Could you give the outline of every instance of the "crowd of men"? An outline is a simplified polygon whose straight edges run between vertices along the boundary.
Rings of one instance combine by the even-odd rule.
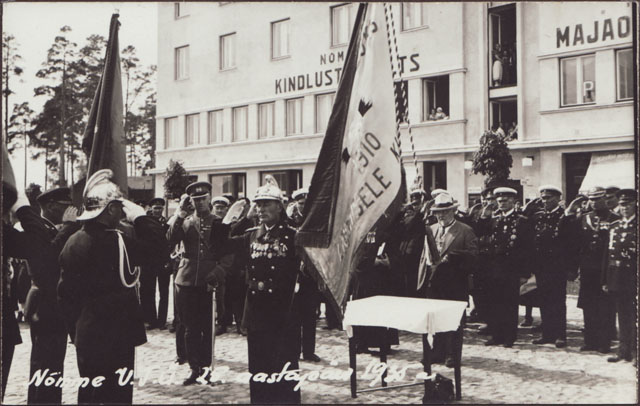
[[[171,285],[174,299],[172,331],[176,338],[177,363],[189,363],[190,373],[183,382],[185,386],[207,381],[215,336],[225,334],[235,321],[236,333],[248,337],[248,370],[255,378],[280,372],[288,362],[288,370],[298,369],[300,359],[321,362],[315,351],[316,324],[324,294],[295,247],[296,229],[304,223],[306,188],[295,191],[288,206],[274,180],[269,177],[250,200],[213,195],[209,182],[194,182],[187,187],[170,219],[164,217],[166,201],[158,197],[149,201],[147,209],[126,199],[112,180],[110,170],[100,170],[87,181],[81,214],[72,204],[69,188],[50,189],[38,197],[41,213],[30,206],[22,190],[12,190],[3,183],[3,328],[2,388],[4,392],[15,345],[22,342],[15,316],[15,296],[8,289],[11,272],[9,257],[27,259],[32,285],[25,304],[25,319],[30,325],[32,346],[28,403],[61,403],[61,387],[35,384],[43,374],[62,378],[68,335],[74,343],[80,375],[91,383],[104,377],[102,384],[79,387],[78,403],[132,403],[133,385],[118,385],[118,369],[134,370],[134,349],[147,341],[146,330],[167,328],[169,289]],[[350,298],[357,299],[379,294],[465,301],[473,298],[472,320],[486,322],[480,332],[489,336],[484,345],[512,347],[518,338],[518,313],[523,285],[535,279],[542,334],[533,343],[566,347],[566,281],[581,278],[578,305],[584,311],[584,343],[580,351],[611,352],[611,341],[619,337],[618,353],[607,361],[636,361],[637,195],[636,190],[595,187],[563,207],[561,189],[550,184],[539,188],[539,197],[519,208],[517,190],[499,184],[482,191],[481,202],[464,213],[451,193],[438,188],[428,195],[418,185],[410,190],[409,201],[393,221],[370,232],[350,281]],[[251,403],[301,403],[293,381],[250,380]],[[358,326],[354,329],[357,352],[388,351],[389,345],[399,344],[397,330]],[[434,360],[450,366],[462,343],[452,332],[436,335]],[[326,305],[328,328],[341,328],[334,310]],[[13,227],[10,215],[20,222],[21,230]]]

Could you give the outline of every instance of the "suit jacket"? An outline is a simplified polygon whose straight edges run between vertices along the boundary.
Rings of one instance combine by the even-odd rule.
[[[467,301],[469,292],[468,277],[472,272],[475,260],[478,254],[477,238],[470,226],[456,220],[453,225],[449,227],[444,235],[442,248],[439,252],[441,259],[432,269],[429,279],[428,297],[437,299],[456,300]],[[437,235],[440,226],[434,223],[431,227],[432,234]]]

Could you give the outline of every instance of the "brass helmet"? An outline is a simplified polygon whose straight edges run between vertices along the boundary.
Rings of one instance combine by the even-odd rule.
[[[275,179],[270,175],[265,176],[265,184],[257,189],[253,201],[266,200],[274,200],[282,203],[282,192],[279,187]]]
[[[83,194],[83,202],[84,212],[76,219],[80,221],[85,220],[90,220],[100,215],[110,202],[116,200],[120,201],[124,200],[124,196],[119,187],[114,183],[109,180],[114,176],[112,170],[108,169],[102,169],[94,173],[87,181]]]

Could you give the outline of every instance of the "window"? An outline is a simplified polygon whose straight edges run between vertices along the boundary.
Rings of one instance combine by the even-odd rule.
[[[422,3],[415,3],[402,3],[402,30],[408,30],[421,27],[427,27],[426,5]]]
[[[407,109],[408,103],[408,84],[406,80],[394,83],[397,109],[396,113],[401,123],[407,123],[408,113]],[[402,94],[404,89],[404,95]]]
[[[279,21],[271,24],[271,39],[272,59],[276,59],[285,57],[290,55],[289,50],[289,19]]]
[[[268,175],[272,175],[278,184],[279,188],[283,191],[286,196],[290,196],[292,192],[302,187],[302,170],[283,170],[281,171],[268,171],[260,172],[260,185],[263,185],[265,182],[265,177]]]
[[[180,80],[189,78],[189,45],[175,48],[175,80]]]
[[[427,161],[423,163],[424,171],[424,189],[427,193],[427,196],[430,196],[431,192],[436,189],[447,189],[447,163],[440,161]]]
[[[242,141],[247,140],[248,136],[248,106],[244,106],[240,107],[233,108],[233,141]]]
[[[178,122],[177,116],[172,118],[165,119],[165,125],[164,129],[165,129],[164,145],[165,149],[173,148],[177,146]]]
[[[185,123],[185,146],[195,145],[199,143],[199,114],[192,114],[186,116]]]
[[[617,73],[617,100],[631,100],[633,97],[633,61],[632,48],[617,51],[616,55]]]
[[[227,194],[231,194],[237,199],[246,197],[246,174],[242,173],[233,173],[229,174],[209,175],[209,181],[212,186],[212,196],[218,196]]]
[[[490,100],[490,116],[491,130],[501,135],[507,141],[518,140],[517,98],[505,98],[503,99]]]
[[[293,99],[287,100],[286,105],[286,135],[298,135],[303,133],[302,121],[303,115],[303,98]]]
[[[236,34],[232,33],[220,37],[220,70],[230,69],[236,67],[235,56],[235,40]]]
[[[595,103],[595,94],[596,90],[595,83],[595,55],[586,55],[584,56],[561,59],[561,106],[565,106],[591,103]]]
[[[334,46],[344,45],[348,44],[355,19],[356,11],[352,4],[346,4],[342,5],[331,7],[331,29],[332,34],[331,45]]]
[[[328,123],[332,109],[335,98],[335,92],[333,93],[316,95],[316,119],[315,132],[324,134],[327,128]]]
[[[444,76],[431,77],[422,79],[422,121],[426,121],[439,120],[449,118],[449,75],[442,75]]]
[[[186,4],[184,3],[180,3],[176,2],[175,4],[174,2],[174,19],[178,19],[182,17],[188,16],[188,13],[186,9]]]
[[[274,109],[275,103],[271,102],[272,103],[264,103],[258,105],[258,138],[263,139],[273,137],[275,133],[275,107]]]
[[[223,110],[218,110],[214,111],[210,111],[208,114],[208,144],[212,144],[220,142],[223,140]]]
[[[488,18],[488,36],[490,52],[488,54],[489,70],[489,83],[491,88],[506,86],[513,86],[517,84],[517,55],[516,32],[517,25],[516,18],[516,8],[514,3],[502,6],[494,7],[489,9]]]

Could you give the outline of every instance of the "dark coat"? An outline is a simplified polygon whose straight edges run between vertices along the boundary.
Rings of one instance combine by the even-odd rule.
[[[87,351],[94,355],[107,357],[111,354],[128,347],[140,345],[146,342],[145,328],[142,314],[135,289],[125,287],[120,280],[118,244],[116,232],[95,221],[87,221],[80,230],[71,236],[61,252],[59,260],[62,268],[58,289],[59,302],[64,311],[73,341],[78,351]],[[148,216],[143,216],[136,219],[134,224],[136,237],[123,236],[131,271],[134,266],[148,265],[150,258],[168,260],[169,253],[162,227],[158,221]],[[125,262],[125,275],[127,275],[127,267]]]
[[[429,277],[428,297],[438,299],[467,301],[469,293],[469,286],[468,279],[473,270],[478,253],[477,239],[471,227],[457,220],[444,234],[444,240],[442,249],[439,254],[442,262],[437,263],[432,270]],[[432,234],[436,235],[439,225],[435,224],[431,226]]]
[[[417,288],[418,274],[421,256],[424,246],[424,241],[426,232],[425,225],[420,215],[416,215],[408,221],[398,220],[397,225],[394,230],[394,234],[388,243],[388,251],[391,269],[394,278],[400,279],[401,285],[399,290],[396,294],[400,296],[407,296],[414,297],[417,293]]]
[[[551,211],[540,210],[535,212],[531,217],[534,231],[534,250],[533,259],[535,263],[533,270],[534,273],[539,273],[554,274],[561,277],[566,278],[569,271],[568,255],[569,243],[569,233],[567,229],[566,222],[562,221],[564,217],[564,212],[559,205],[555,210]]]
[[[580,288],[577,306],[582,308],[590,303],[600,303],[600,299],[605,295],[602,289],[602,272],[607,253],[607,248],[609,241],[609,230],[611,223],[620,218],[612,212],[608,211],[603,215],[599,215],[592,211],[582,215],[569,215],[562,218],[563,227],[567,228],[570,242],[569,261],[571,268],[579,269],[580,279]]]
[[[603,284],[607,286],[609,292],[624,292],[635,293],[637,290],[637,253],[636,249],[637,237],[637,218],[627,222],[621,219],[611,223],[610,236],[606,266],[603,275]]]

